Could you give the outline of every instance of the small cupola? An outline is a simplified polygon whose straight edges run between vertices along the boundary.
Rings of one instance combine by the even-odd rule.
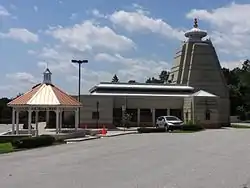
[[[52,84],[51,77],[52,74],[50,70],[48,69],[50,68],[46,68],[46,69],[43,74],[43,83],[46,84]]]

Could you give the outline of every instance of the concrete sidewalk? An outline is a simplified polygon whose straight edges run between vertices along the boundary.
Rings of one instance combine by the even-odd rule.
[[[65,140],[66,143],[74,143],[90,140],[102,138],[109,137],[121,136],[124,135],[135,134],[138,132],[136,131],[107,131],[107,134],[105,135],[100,134],[96,136],[88,136],[80,138],[76,138],[68,139]]]
[[[108,131],[106,135],[100,135],[103,137],[111,137],[125,135],[131,134],[135,134],[138,132],[136,131]]]

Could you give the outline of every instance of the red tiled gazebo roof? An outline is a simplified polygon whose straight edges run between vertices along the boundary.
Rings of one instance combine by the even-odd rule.
[[[35,86],[29,91],[22,95],[14,99],[10,102],[7,104],[10,106],[55,106],[74,107],[78,107],[83,105],[74,98],[61,90],[57,87],[52,84],[48,84],[44,83],[45,84],[39,84]]]

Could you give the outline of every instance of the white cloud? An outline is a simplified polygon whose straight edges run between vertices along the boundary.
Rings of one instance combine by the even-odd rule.
[[[141,82],[145,82],[146,79],[153,76],[157,77],[159,73],[163,70],[169,70],[171,65],[168,62],[160,60],[156,60],[140,58],[127,58],[121,55],[117,54],[113,55],[104,53],[100,53],[95,56],[95,60],[99,61],[102,63],[108,62],[112,63],[116,63],[120,65],[121,67],[122,68],[117,71],[117,75],[125,82],[131,79]]]
[[[94,9],[93,8],[92,13],[95,17],[102,18],[107,18],[107,16],[103,14],[102,14],[98,11],[100,10]]]
[[[70,17],[71,21],[72,20],[76,19],[77,15],[77,13],[72,13]]]
[[[115,11],[110,17],[111,22],[125,29],[130,32],[148,32],[162,35],[163,36],[169,38],[173,38],[181,40],[185,39],[184,38],[184,32],[178,29],[176,29],[172,27],[167,23],[161,19],[157,19],[150,17],[143,12],[144,11],[129,12],[122,10],[118,11]]]
[[[106,62],[117,62],[118,58],[118,56],[113,56],[109,54],[105,53],[101,53],[97,54],[94,58],[96,61],[103,62],[101,61]]]
[[[38,8],[39,7],[35,6],[33,8],[35,12],[38,12]]]
[[[28,50],[27,53],[31,55],[36,54],[36,51],[32,50]]]
[[[194,9],[190,11],[187,15],[188,18],[192,18],[196,17],[207,22],[211,25],[211,37],[218,50],[225,53],[237,56],[244,58],[248,56],[250,52],[250,18],[249,20],[250,14],[250,4],[241,4],[231,3],[229,5],[215,9],[211,10],[199,9],[201,10]]]
[[[83,84],[82,93],[88,93],[88,90],[94,85],[102,81],[111,81],[114,74],[117,74],[120,80],[126,82],[131,79],[135,80],[139,82],[144,82],[148,77],[155,76],[157,77],[159,73],[163,70],[170,69],[170,64],[164,61],[144,58],[131,58],[125,57],[119,54],[112,54],[101,52],[96,54],[94,53],[79,53],[78,55],[76,51],[68,51],[68,49],[62,47],[44,48],[40,52],[36,52],[37,57],[41,60],[38,65],[42,70],[47,67],[47,63],[53,74],[57,79],[62,79],[71,84],[58,85],[63,89],[67,89],[71,93],[76,93],[77,89],[78,71],[78,66],[71,63],[71,59],[75,58],[77,59],[81,59],[85,58],[89,60],[89,64],[84,64],[82,67],[82,86]],[[107,68],[101,69],[98,67],[99,65],[112,67],[112,69]]]
[[[124,36],[120,35],[116,33],[110,28],[106,26],[103,27],[90,21],[86,21],[81,24],[77,24],[72,27],[63,27],[59,26],[55,28],[51,28],[50,30],[46,31],[55,38],[59,40],[65,45],[67,45],[72,48],[82,51],[90,50],[94,48],[104,49],[108,50],[117,51],[124,51],[129,50],[133,48],[135,48],[135,43],[130,39]]]
[[[56,1],[60,4],[64,3],[62,2],[64,1],[58,0]]]
[[[12,73],[6,74],[6,77],[14,81],[25,83],[28,83],[35,84],[37,81],[33,75],[29,73],[25,72],[19,72],[15,73]]]
[[[1,5],[0,6],[0,16],[10,16],[11,15],[6,8]]]
[[[136,12],[140,13],[141,14],[148,15],[151,13],[142,6],[136,3],[134,3],[131,5],[135,8]]]
[[[8,83],[0,86],[0,91],[9,97],[11,96],[15,97],[17,94],[26,92],[31,89],[31,87],[40,82],[31,74],[27,72],[16,72],[14,73],[9,73],[5,75],[5,76],[8,81]]]
[[[5,38],[9,38],[17,40],[19,40],[25,43],[34,42],[38,42],[39,38],[38,39],[38,35],[35,34],[24,28],[12,28],[6,33],[0,33],[0,37]]]
[[[243,62],[245,61],[242,59],[239,60],[231,61],[223,61],[221,62],[221,66],[227,68],[231,70],[237,67],[241,67]]]

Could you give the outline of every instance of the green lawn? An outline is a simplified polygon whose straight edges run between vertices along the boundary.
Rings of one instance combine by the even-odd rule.
[[[8,153],[13,151],[13,147],[11,143],[0,143],[0,154],[4,153]]]
[[[232,124],[231,126],[232,128],[245,129],[250,129],[250,126],[237,124]]]

